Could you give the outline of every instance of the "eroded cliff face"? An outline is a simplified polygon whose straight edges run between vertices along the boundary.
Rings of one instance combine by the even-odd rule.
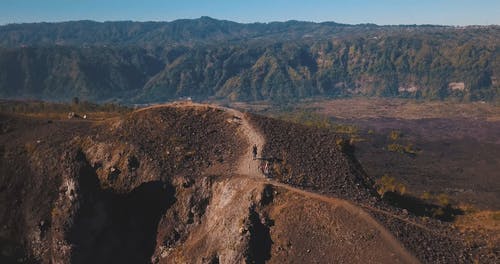
[[[18,194],[23,201],[15,206],[6,206],[2,219],[10,232],[2,234],[14,240],[5,242],[13,251],[16,247],[24,249],[24,259],[49,263],[107,263],[111,262],[140,263],[150,262],[169,263],[243,262],[260,263],[271,258],[271,241],[270,228],[273,222],[267,218],[264,209],[272,200],[273,191],[265,184],[263,175],[256,169],[260,161],[251,159],[248,152],[252,140],[257,140],[260,153],[264,143],[262,137],[252,132],[243,114],[233,110],[203,106],[187,106],[178,105],[137,111],[127,116],[98,123],[82,121],[58,121],[47,123],[40,120],[23,120],[11,118],[8,125],[12,128],[9,137],[2,137],[2,151],[6,153],[2,162],[2,177],[6,180],[4,202]],[[21,174],[23,180],[16,180],[12,173]]]
[[[232,166],[246,143],[240,136],[236,125],[227,121],[229,117],[225,112],[214,108],[192,108],[180,109],[168,108],[133,113],[126,117],[97,124],[83,121],[55,121],[51,123],[38,120],[9,119],[10,135],[2,135],[2,151],[3,157],[1,165],[4,191],[2,197],[2,220],[5,230],[1,235],[8,255],[26,260],[61,263],[74,262],[80,263],[97,262],[149,262],[153,253],[165,254],[161,248],[166,248],[184,238],[191,226],[198,224],[209,202],[213,180],[231,171]],[[219,175],[204,175],[209,170],[220,171]]]
[[[337,144],[336,136],[298,126],[256,117],[221,107],[192,104],[172,104],[139,110],[123,117],[97,122],[78,120],[52,121],[14,117],[2,118],[1,127],[9,127],[0,134],[0,190],[0,208],[2,260],[41,263],[249,263],[315,262],[332,263],[340,262],[417,263],[414,252],[423,260],[437,252],[442,261],[468,262],[469,258],[459,242],[452,248],[462,255],[437,247],[432,252],[408,251],[400,239],[400,233],[411,227],[413,231],[404,233],[412,241],[425,228],[411,219],[403,218],[392,211],[373,207],[379,200],[373,194],[369,180],[350,153]],[[271,163],[268,179],[258,167],[267,161]],[[335,195],[335,198],[296,188],[288,184]],[[395,221],[405,222],[390,232],[384,225]],[[373,218],[374,212],[385,215],[386,221],[381,223]],[[252,158],[252,145],[258,146],[257,159]],[[306,139],[308,134],[320,137],[318,141]],[[430,246],[435,235],[424,239]],[[439,238],[446,242],[451,239],[439,234]],[[313,153],[306,156],[305,149],[311,149]]]
[[[40,256],[43,262],[67,263],[108,263],[112,262],[129,263],[145,263],[149,262],[162,263],[203,263],[217,259],[223,263],[241,262],[250,256],[250,244],[253,233],[249,231],[255,222],[256,206],[260,201],[260,193],[263,187],[244,179],[233,180],[215,175],[199,175],[195,178],[175,176],[168,182],[157,180],[145,182],[136,187],[126,191],[103,187],[98,175],[86,160],[75,161],[63,176],[62,185],[51,216],[50,244],[45,245],[43,238],[34,248],[40,248]],[[78,152],[75,157],[84,157],[82,152]]]

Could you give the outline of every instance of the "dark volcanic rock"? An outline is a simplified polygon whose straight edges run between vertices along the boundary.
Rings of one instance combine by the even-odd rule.
[[[274,177],[282,182],[351,200],[360,201],[368,201],[374,196],[372,179],[367,176],[350,151],[345,146],[344,139],[328,130],[319,129],[291,123],[256,115],[251,115],[252,121],[265,137],[266,144],[263,150],[263,158],[268,159],[276,159]]]

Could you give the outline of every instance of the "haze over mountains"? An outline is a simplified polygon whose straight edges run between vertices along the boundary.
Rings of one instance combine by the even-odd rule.
[[[200,99],[213,98],[247,101],[262,100],[285,101],[313,97],[344,97],[352,95],[414,98],[500,101],[500,80],[500,26],[475,27],[419,26],[379,26],[371,24],[349,25],[331,22],[315,23],[297,21],[245,24],[203,17],[199,19],[165,22],[104,22],[80,21],[56,23],[14,24],[0,27],[0,98],[23,98],[51,100],[67,100],[75,96],[92,101],[117,101],[127,103],[157,102],[188,96]]]

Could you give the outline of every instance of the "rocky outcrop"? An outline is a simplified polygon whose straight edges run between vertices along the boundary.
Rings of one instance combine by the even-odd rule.
[[[460,262],[469,260],[458,236],[416,222],[413,218],[403,219],[404,224],[390,224],[402,219],[391,208],[379,209],[372,206],[379,202],[373,194],[369,179],[356,161],[349,146],[322,130],[303,127],[219,107],[189,103],[158,106],[136,111],[123,117],[93,123],[82,120],[66,120],[49,123],[37,120],[14,118],[9,124],[9,131],[0,136],[1,155],[0,164],[0,225],[1,259],[51,263],[264,263],[300,262],[419,263],[415,256],[424,261]],[[272,179],[267,179],[254,168],[261,161],[273,162]],[[253,144],[259,145],[262,158],[253,160],[251,151]],[[388,218],[380,224],[373,216],[376,210]],[[423,251],[420,245],[439,247]],[[413,248],[407,241],[415,241],[420,244]],[[455,252],[451,252],[441,245],[450,245]]]

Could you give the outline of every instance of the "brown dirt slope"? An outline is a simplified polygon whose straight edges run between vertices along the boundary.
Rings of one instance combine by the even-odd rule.
[[[97,122],[75,120],[47,122],[47,120],[2,116],[0,140],[0,218],[1,262],[82,263],[247,263],[282,262],[299,263],[310,262],[385,263],[389,262],[416,263],[415,252],[421,260],[434,255],[414,251],[408,252],[400,241],[399,229],[389,231],[363,208],[351,202],[297,189],[285,184],[265,179],[257,168],[259,163],[251,158],[251,146],[256,143],[265,157],[275,144],[270,136],[253,126],[253,118],[236,111],[214,106],[191,104],[170,104],[136,111],[123,117]],[[320,191],[362,203],[369,208],[375,203],[368,185],[352,157],[336,148],[325,134],[316,147],[319,154],[330,153],[324,160],[315,153],[310,155],[318,160],[319,169],[306,167],[301,174]],[[288,155],[289,169],[298,170],[297,163],[303,159]],[[322,133],[290,127],[291,137],[300,132]],[[305,148],[311,142],[304,135]],[[438,246],[434,251],[443,252]],[[346,189],[336,192],[337,187]]]
[[[286,122],[256,115],[252,115],[251,120],[255,127],[260,130],[266,139],[266,144],[263,151],[263,156],[277,157],[278,161],[274,168],[273,176],[278,181],[311,191],[352,201],[361,206],[384,226],[408,249],[423,262],[466,263],[476,260],[484,262],[495,262],[499,257],[498,253],[483,236],[470,237],[455,229],[453,224],[415,215],[410,211],[394,207],[386,203],[373,193],[372,180],[364,174],[361,167],[353,156],[351,149],[340,144],[339,137],[329,131]]]
[[[374,195],[372,186],[374,181],[368,177],[352,155],[341,137],[333,134],[329,131],[304,126],[256,115],[250,115],[251,123],[266,137],[266,144],[263,150],[263,157],[278,159],[275,177],[278,181],[351,200],[369,202],[373,199]]]

